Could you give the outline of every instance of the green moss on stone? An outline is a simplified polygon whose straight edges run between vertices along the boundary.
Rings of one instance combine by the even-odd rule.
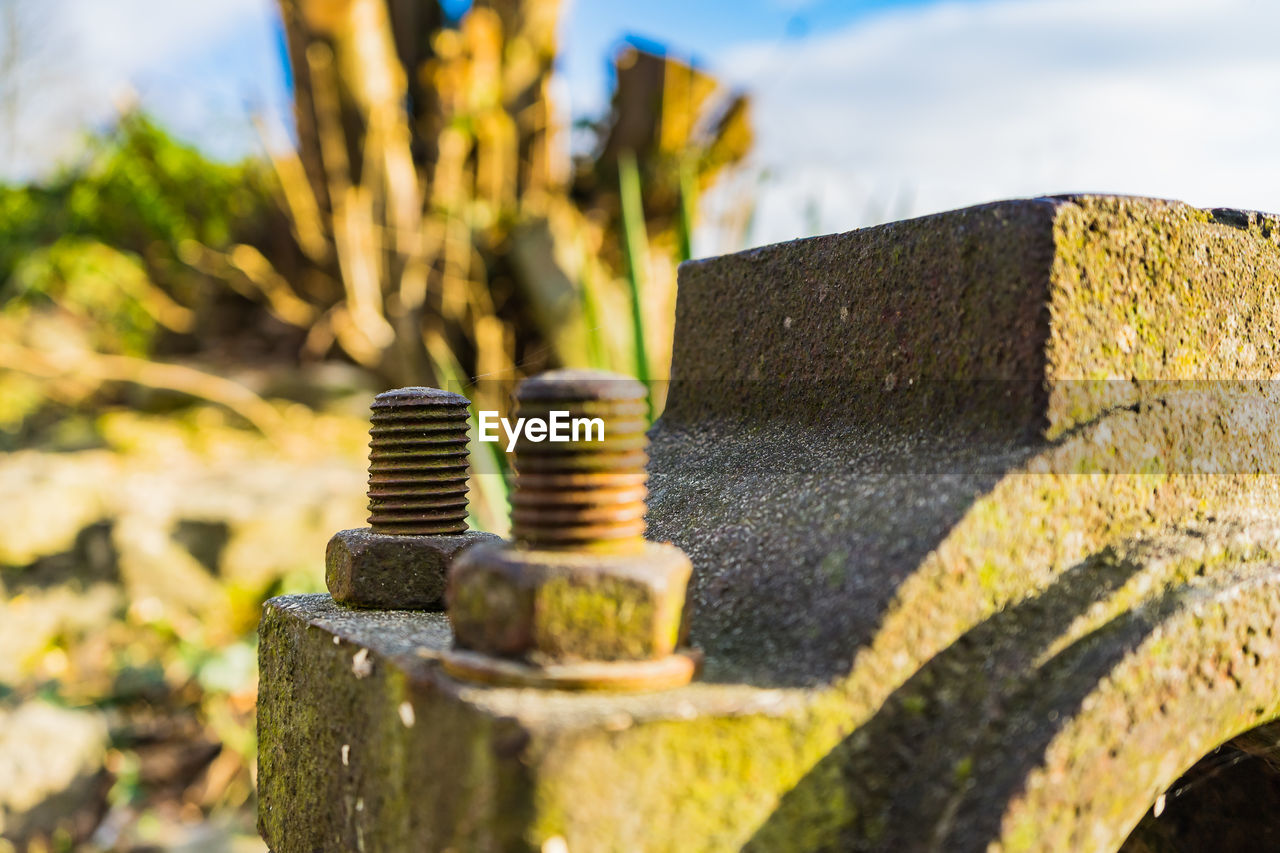
[[[675,361],[676,385],[653,436],[651,531],[685,548],[694,561],[692,639],[708,651],[707,683],[652,696],[594,697],[460,686],[441,675],[432,657],[447,643],[425,615],[395,617],[408,634],[388,634],[368,612],[343,623],[320,603],[271,605],[263,623],[263,829],[277,850],[359,842],[357,827],[394,849],[536,849],[559,837],[573,850],[1104,849],[1116,847],[1159,791],[1214,745],[1280,713],[1280,581],[1274,568],[1280,427],[1273,405],[1240,409],[1238,399],[1265,402],[1265,388],[1216,383],[1197,399],[1178,382],[1200,378],[1260,380],[1280,372],[1276,330],[1280,231],[1260,216],[1223,218],[1175,203],[1081,196],[992,205],[683,266]],[[631,619],[576,594],[555,597],[555,632]],[[353,732],[370,764],[358,773],[336,769],[332,754]],[[376,787],[376,831],[335,807]],[[827,385],[756,383],[774,376],[832,378]],[[374,668],[362,677],[353,666],[361,647]],[[401,709],[407,700],[417,723],[406,728]]]

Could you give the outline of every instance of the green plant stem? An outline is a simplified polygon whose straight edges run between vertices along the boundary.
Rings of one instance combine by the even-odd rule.
[[[691,162],[686,159],[681,162],[679,170],[679,221],[678,225],[679,253],[678,262],[682,263],[692,258],[692,236],[696,218],[697,188],[696,176]]]
[[[607,349],[601,336],[602,322],[599,310],[595,282],[589,270],[584,269],[581,275],[579,288],[582,310],[587,329],[588,355],[592,367],[600,369],[610,369]]]
[[[468,419],[470,442],[473,452],[470,460],[473,490],[470,496],[470,520],[473,527],[506,536],[510,509],[509,489],[507,484],[508,468],[506,458],[499,444],[478,441],[478,409],[474,403],[469,407]],[[459,392],[463,391],[467,385],[462,368],[451,350],[442,344],[432,347],[430,341],[423,339],[436,370],[440,387]]]
[[[639,174],[634,154],[628,151],[621,154],[618,161],[620,202],[624,248],[625,252],[632,312],[636,377],[649,388],[652,397],[651,381],[645,338],[645,324],[643,319],[641,294],[644,289],[644,273],[648,250]]]

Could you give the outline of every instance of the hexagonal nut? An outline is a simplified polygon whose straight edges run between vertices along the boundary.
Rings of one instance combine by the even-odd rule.
[[[407,610],[443,610],[448,569],[462,552],[476,544],[501,542],[500,538],[492,534],[473,531],[457,535],[423,536],[377,534],[366,528],[340,531],[331,538],[326,549],[326,584],[336,603],[352,607]]]
[[[535,664],[586,661],[648,660],[670,656],[680,641],[686,591],[691,572],[690,560],[677,547],[649,542],[634,556],[519,549],[510,545],[485,545],[469,550],[456,561],[449,575],[448,610],[459,647],[495,656],[522,659]]]

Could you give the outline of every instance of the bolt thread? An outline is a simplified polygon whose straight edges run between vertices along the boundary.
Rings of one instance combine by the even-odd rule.
[[[432,388],[412,387],[393,390],[377,395],[371,407],[369,486],[369,525],[373,533],[392,535],[447,535],[467,531],[468,399],[460,395]]]
[[[551,412],[568,412],[563,429],[572,439],[574,419],[598,419],[604,430],[579,423],[578,439],[564,442],[531,441],[523,431],[515,446],[515,486],[512,496],[512,536],[518,542],[529,547],[554,550],[585,549],[624,552],[643,548],[645,525],[647,423],[646,388],[633,379],[601,371],[550,371],[523,383],[516,393],[517,417],[551,420]]]

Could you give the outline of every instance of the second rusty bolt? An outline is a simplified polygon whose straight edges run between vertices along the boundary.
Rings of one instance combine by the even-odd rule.
[[[462,555],[450,571],[448,601],[457,646],[443,657],[444,669],[457,677],[489,683],[576,689],[659,689],[687,683],[696,671],[699,658],[692,650],[680,649],[683,611],[691,564],[675,546],[645,541],[645,388],[633,379],[596,371],[556,371],[526,380],[515,393],[519,417],[550,420],[552,412],[566,412],[570,419],[600,420],[604,434],[572,441],[532,440],[527,430],[516,440],[513,542],[477,546]]]

